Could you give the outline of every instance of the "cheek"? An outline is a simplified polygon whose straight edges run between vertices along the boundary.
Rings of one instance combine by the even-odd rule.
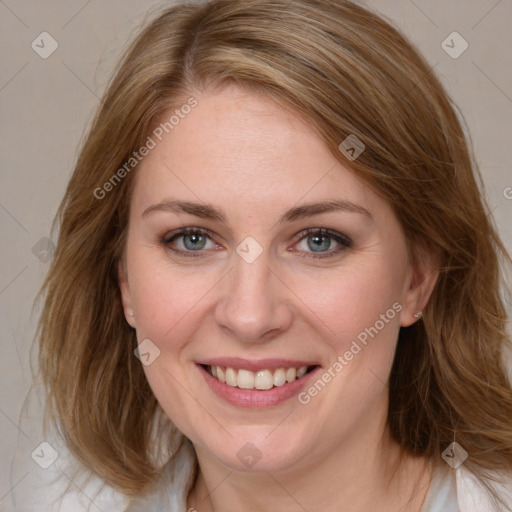
[[[137,329],[143,337],[153,338],[162,342],[169,339],[180,340],[183,336],[176,336],[176,332],[181,332],[185,329],[193,327],[195,316],[200,309],[209,290],[214,286],[216,281],[215,277],[207,272],[192,271],[184,273],[183,271],[177,272],[160,264],[160,268],[142,265],[135,269],[136,277],[134,300],[137,313]]]
[[[153,247],[138,247],[132,251],[128,269],[133,302],[136,315],[136,330],[139,343],[147,339],[151,340],[159,350],[159,356],[152,365],[144,366],[144,370],[151,386],[159,399],[168,402],[165,409],[182,411],[188,405],[181,401],[181,384],[190,376],[191,362],[197,358],[197,345],[193,340],[206,337],[197,335],[201,328],[207,335],[209,331],[206,321],[211,319],[216,288],[220,283],[225,272],[223,269],[187,263],[179,264],[168,260],[163,251]],[[170,402],[168,394],[171,388],[175,398]]]
[[[323,324],[322,332],[327,336],[337,353],[345,350],[360,333],[364,333],[376,324],[377,329],[393,337],[398,330],[404,279],[405,262],[402,257],[394,260],[372,257],[322,275],[318,274],[310,279],[295,279],[294,286],[297,294],[318,319],[317,324]],[[393,326],[392,330],[387,328]]]
[[[319,345],[321,351],[329,350],[323,374],[318,378],[327,383],[328,393],[319,393],[316,384],[305,390],[304,400],[314,401],[319,396],[314,406],[320,417],[329,417],[332,423],[327,427],[334,437],[339,436],[339,429],[352,426],[357,422],[347,424],[347,411],[355,418],[363,416],[376,400],[380,400],[392,366],[400,324],[401,299],[405,274],[405,260],[398,257],[391,265],[389,259],[367,259],[328,275],[321,279],[311,280],[307,287],[300,288],[300,297],[307,297],[306,303],[318,319],[314,324],[320,336]]]
[[[132,262],[134,308],[137,316],[137,337],[140,342],[149,338],[158,348],[159,354],[152,364],[143,367],[150,386],[166,413],[180,430],[189,431],[191,427],[187,419],[193,416],[196,402],[190,399],[188,380],[190,370],[191,352],[194,346],[190,342],[194,337],[197,330],[201,328],[208,305],[208,293],[219,279],[213,272],[183,271],[149,257],[145,259],[141,257]]]

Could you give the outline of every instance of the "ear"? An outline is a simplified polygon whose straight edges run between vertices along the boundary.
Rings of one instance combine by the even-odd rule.
[[[402,303],[403,307],[400,318],[401,326],[406,327],[418,321],[418,317],[413,316],[423,311],[427,305],[439,277],[440,261],[440,256],[438,252],[432,248],[418,247],[411,256],[408,276],[405,285]]]
[[[118,282],[121,294],[121,298],[126,321],[131,327],[135,328],[135,319],[128,279],[124,258],[118,263]]]

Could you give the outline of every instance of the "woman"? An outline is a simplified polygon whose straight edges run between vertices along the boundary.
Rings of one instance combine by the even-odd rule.
[[[60,230],[58,248],[44,288],[45,304],[40,323],[40,367],[49,391],[50,415],[61,428],[73,455],[103,480],[131,498],[128,511],[328,510],[431,511],[512,510],[512,391],[501,355],[508,341],[499,265],[510,263],[479,190],[480,179],[449,97],[424,61],[396,30],[367,10],[348,1],[215,0],[206,4],[172,7],[145,28],[130,48],[109,88],[84,145],[58,215]]]

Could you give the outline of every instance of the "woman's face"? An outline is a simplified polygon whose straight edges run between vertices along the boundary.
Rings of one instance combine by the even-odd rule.
[[[383,432],[387,410],[387,383],[400,327],[417,321],[413,315],[424,307],[434,282],[426,267],[411,266],[402,230],[390,206],[330,154],[310,124],[265,98],[231,87],[198,98],[198,103],[147,155],[138,168],[131,206],[125,260],[119,274],[126,319],[136,330],[144,369],[154,394],[172,421],[196,445],[196,449],[235,469],[282,470],[310,463],[365,432]]]

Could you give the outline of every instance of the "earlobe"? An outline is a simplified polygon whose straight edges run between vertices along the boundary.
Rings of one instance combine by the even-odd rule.
[[[425,251],[421,257],[416,258],[416,261],[411,266],[409,277],[403,300],[403,307],[400,320],[401,326],[406,327],[420,320],[422,316],[422,312],[426,307],[433,292],[439,276],[439,259],[433,251]]]
[[[118,266],[118,282],[120,290],[122,303],[126,321],[131,327],[135,328],[135,318],[133,309],[131,296],[129,287],[128,278],[124,263],[120,262]]]

